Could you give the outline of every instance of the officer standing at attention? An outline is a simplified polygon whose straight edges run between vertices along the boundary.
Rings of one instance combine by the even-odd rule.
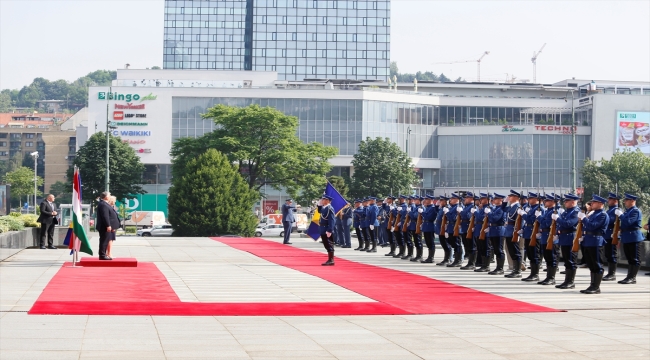
[[[609,219],[607,229],[604,236],[605,240],[604,251],[608,266],[608,273],[603,277],[602,281],[616,281],[616,271],[618,258],[617,251],[617,245],[612,245],[612,236],[616,219],[616,212],[619,208],[619,198],[617,194],[610,192],[607,201],[608,208],[607,213]]]
[[[502,206],[505,196],[495,192],[492,206],[489,206],[484,209],[484,212],[488,218],[489,226],[486,230],[489,241],[496,257],[497,266],[494,270],[489,272],[490,275],[500,275],[504,274],[503,268],[505,261],[505,253],[503,247],[503,242],[505,219],[505,213]]]
[[[363,248],[358,251],[368,251],[370,248],[370,240],[368,212],[369,200],[368,198],[362,199],[363,210],[361,213],[361,220],[360,222],[361,230],[364,239]]]
[[[436,264],[438,266],[445,266],[449,264],[450,258],[450,249],[447,240],[445,236],[445,229],[442,229],[442,220],[445,213],[445,209],[447,209],[447,204],[448,198],[443,195],[440,195],[438,200],[437,211],[437,217],[436,217],[434,230],[438,237],[441,246],[444,252],[444,257],[441,262]]]
[[[394,212],[395,223],[393,231],[393,236],[396,240],[396,242],[399,247],[399,252],[392,257],[396,258],[401,258],[405,253],[405,248],[406,250],[404,239],[402,236],[402,226],[405,219],[406,207],[405,200],[407,196],[399,195],[399,205],[395,207]],[[397,220],[398,214],[400,218],[400,222],[398,224]]]
[[[557,211],[555,207],[555,196],[552,194],[546,195],[544,204],[546,209],[536,218],[539,222],[539,227],[540,229],[537,236],[537,241],[541,246],[547,266],[547,271],[546,278],[542,281],[538,282],[538,284],[545,285],[555,285],[555,276],[557,269],[557,255],[556,246],[554,245],[552,250],[547,250],[546,248],[553,220],[553,216]],[[554,233],[552,239],[552,240],[555,245],[559,241]]]
[[[574,281],[577,268],[577,252],[572,252],[573,244],[577,227],[579,221],[578,217],[579,209],[576,205],[579,197],[573,194],[565,194],[564,199],[565,209],[558,210],[558,214],[553,214],[552,218],[556,219],[557,231],[561,253],[564,260],[565,270],[565,278],[564,283],[555,286],[560,289],[571,289],[575,288]]]
[[[474,230],[473,232],[477,247],[477,251],[481,258],[481,267],[473,271],[478,272],[490,272],[490,260],[489,256],[490,250],[490,244],[486,235],[485,239],[481,241],[480,236],[484,219],[487,215],[485,211],[489,206],[488,202],[491,196],[486,193],[480,193],[480,205],[470,211],[474,214],[475,218]]]
[[[521,270],[522,256],[520,246],[521,238],[518,238],[518,242],[513,242],[514,228],[521,206],[520,202],[521,194],[511,189],[508,198],[508,206],[505,213],[506,219],[506,225],[504,231],[504,235],[508,253],[512,260],[512,272],[504,276],[508,278],[521,278]]]
[[[430,195],[426,195],[424,202],[424,208],[422,214],[422,226],[421,230],[423,234],[426,245],[428,249],[428,254],[427,259],[420,262],[424,263],[433,263],[433,259],[435,254],[434,231],[434,223],[437,215],[437,211],[433,204],[435,197]]]
[[[318,210],[320,214],[319,225],[319,229],[322,242],[328,254],[328,260],[321,265],[325,266],[330,266],[334,265],[334,244],[332,239],[333,227],[333,222],[336,215],[330,203],[333,199],[328,195],[323,195],[318,205]]]
[[[643,236],[641,232],[642,214],[640,210],[636,207],[637,196],[626,193],[624,198],[625,212],[618,208],[616,213],[619,217],[620,223],[620,238],[623,245],[624,253],[629,265],[627,275],[625,279],[618,282],[620,284],[636,284],[636,276],[640,267],[640,245],[643,240]]]
[[[402,238],[408,251],[409,252],[400,258],[403,260],[411,260],[413,255],[413,243],[408,230],[408,225],[406,228],[406,231],[403,231],[405,229],[404,225],[408,223],[407,219],[407,215],[411,214],[413,210],[413,198],[414,197],[410,196],[406,198],[407,203],[401,212],[402,216],[402,221],[401,225],[399,229],[402,233]]]
[[[394,197],[389,195],[385,200],[382,207],[385,213],[386,219],[383,226],[385,230],[387,240],[389,244],[390,248],[390,252],[384,256],[394,256],[395,254],[396,244],[395,240],[393,236],[391,225],[389,222],[392,216],[393,223],[395,219],[394,208],[393,203],[395,199]]]
[[[359,246],[353,250],[362,250],[364,245],[364,235],[361,229],[361,223],[365,216],[364,208],[361,204],[361,199],[355,199],[354,204],[355,208],[353,212],[353,226],[358,239]]]
[[[420,233],[416,233],[417,225],[417,220],[419,216],[424,210],[421,206],[421,199],[418,195],[414,195],[414,205],[411,210],[409,214],[410,220],[408,227],[408,231],[413,241],[416,253],[416,257],[410,260],[414,262],[419,262],[422,260],[423,250],[422,238]]]
[[[468,264],[460,268],[462,270],[474,270],[476,262],[477,254],[476,242],[474,240],[474,236],[467,237],[471,218],[475,214],[470,210],[475,209],[474,202],[474,195],[470,192],[466,192],[464,200],[464,205],[465,205],[460,214],[461,218],[461,224],[459,233],[461,237],[464,248],[468,258]]]
[[[592,210],[588,216],[582,212],[577,215],[583,224],[583,240],[581,241],[585,252],[584,257],[591,273],[591,282],[588,288],[579,292],[589,294],[600,294],[600,286],[604,271],[601,263],[600,250],[605,243],[604,236],[609,220],[609,216],[603,210],[606,200],[598,195],[592,195],[591,206]]]
[[[294,215],[297,210],[295,206],[292,202],[292,199],[287,199],[284,205],[283,203],[281,210],[282,212],[282,221],[284,233],[284,239],[283,244],[290,244],[290,237],[292,230],[293,223],[296,221]]]
[[[337,231],[341,247],[344,248],[351,248],[351,239],[350,228],[352,225],[352,221],[353,211],[349,203],[341,210],[340,219],[337,223]]]
[[[447,240],[448,245],[453,251],[454,259],[452,263],[447,265],[447,267],[461,267],[463,262],[462,251],[462,244],[459,236],[454,236],[454,229],[457,218],[459,216],[463,209],[459,203],[461,196],[452,192],[450,200],[450,207],[443,210],[447,219],[446,229],[444,229],[445,234],[444,235]]]
[[[379,207],[375,204],[376,198],[374,197],[368,197],[369,204],[366,210],[366,220],[368,224],[368,233],[370,236],[370,243],[372,243],[372,248],[369,248],[369,242],[366,243],[366,252],[377,252],[376,248],[377,244],[377,232],[379,224],[378,220],[379,212]]]
[[[377,234],[377,242],[379,246],[384,247],[387,242],[387,238],[385,228],[386,230],[386,224],[388,220],[388,212],[384,208],[383,204],[384,200],[380,198],[376,198],[376,204],[378,208],[378,221],[379,225],[376,230]]]
[[[522,279],[522,281],[531,282],[539,281],[540,256],[541,248],[540,242],[536,240],[536,246],[530,246],[533,229],[538,216],[542,214],[544,210],[539,202],[539,194],[530,191],[528,194],[530,208],[527,211],[520,208],[519,212],[522,216],[524,222],[522,235],[524,239],[526,252],[527,256],[530,261],[530,273],[528,277]]]

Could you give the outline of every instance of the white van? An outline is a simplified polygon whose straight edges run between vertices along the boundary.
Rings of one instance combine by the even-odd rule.
[[[155,225],[166,225],[166,221],[164,212],[160,211],[135,211],[128,213],[124,221],[124,226],[135,226],[139,229],[144,229],[153,227]]]

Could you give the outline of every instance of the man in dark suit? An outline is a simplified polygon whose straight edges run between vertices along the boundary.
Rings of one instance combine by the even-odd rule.
[[[41,223],[40,234],[40,249],[58,249],[53,244],[53,240],[55,225],[58,224],[56,206],[54,203],[55,197],[50,194],[46,198],[40,205],[40,214],[37,221]],[[48,245],[46,248],[45,244],[46,236]]]
[[[110,195],[110,191],[101,193],[99,202],[96,211],[96,220],[95,225],[96,229],[99,233],[99,260],[113,260],[106,253],[112,230],[111,221],[111,214],[113,210],[111,206],[108,202]]]
[[[289,242],[293,224],[296,221],[293,213],[298,210],[296,208],[292,203],[292,199],[287,199],[285,203],[282,206],[282,222],[284,230],[284,239],[283,244],[292,244]]]

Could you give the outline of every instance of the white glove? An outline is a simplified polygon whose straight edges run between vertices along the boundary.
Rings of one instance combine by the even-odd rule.
[[[518,232],[517,230],[517,234],[521,235],[519,236],[523,235],[523,230],[519,230]]]
[[[562,208],[561,208],[557,211],[559,215],[560,213],[560,215],[564,213],[566,211]]]
[[[445,238],[448,238],[449,236],[447,232],[444,233]]]
[[[537,217],[538,217],[542,215],[541,211],[537,210],[536,210],[534,214],[536,218]]]
[[[402,223],[400,223],[402,222],[398,223],[397,227],[398,225],[398,228],[401,228],[402,227]]]
[[[369,228],[372,230],[374,230],[374,225],[370,225]]]
[[[463,207],[462,209],[459,205],[457,208],[457,212],[460,213],[463,211]]]
[[[552,216],[551,216],[553,220],[556,220],[560,217],[559,214],[552,214]]]
[[[484,213],[487,214],[491,213],[491,209],[488,207],[487,206],[484,210]]]
[[[559,240],[559,236],[557,235],[556,234],[553,238],[553,241],[558,241]]]
[[[487,234],[489,232],[489,228],[487,228],[483,231]]]
[[[618,216],[624,215],[623,214],[624,212],[620,209],[617,208],[615,211],[615,215]]]
[[[579,212],[578,215],[577,215],[580,220],[584,219],[586,216],[586,214],[582,212]]]
[[[424,210],[422,208],[418,208],[418,213],[421,213],[419,214],[423,213]]]
[[[587,217],[592,215],[594,212],[593,210],[591,211],[587,214]]]
[[[389,210],[393,210],[396,208],[392,205],[391,204],[389,208],[391,209]]]
[[[328,238],[331,237],[332,232],[331,234],[331,232],[326,232],[326,234]]]
[[[536,235],[536,239],[539,239],[537,240],[541,239],[542,235],[541,237],[541,233],[537,233]]]
[[[523,216],[527,213],[524,210],[520,209],[518,209],[517,212],[518,215]]]
[[[446,214],[449,212],[449,208],[445,207],[444,209],[443,207],[443,213]]]
[[[469,211],[473,214],[478,210],[475,208],[473,208]]]
[[[585,238],[581,237],[579,239],[579,243],[581,243],[584,239]]]

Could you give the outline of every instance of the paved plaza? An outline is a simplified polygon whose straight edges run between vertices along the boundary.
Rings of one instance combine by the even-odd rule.
[[[373,254],[337,248],[336,256],[353,261],[421,275],[501,296],[564,311],[547,313],[381,316],[102,316],[30,315],[26,314],[65,261],[71,261],[67,251],[27,249],[14,254],[0,252],[0,275],[0,359],[295,359],[598,359],[650,358],[650,276],[639,275],[635,286],[603,282],[601,295],[583,295],[578,292],[588,286],[589,274],[587,269],[579,269],[574,290],[561,290],[506,278],[384,257],[385,249]],[[362,303],[374,300],[314,276],[281,266],[207,238],[145,238],[123,237],[116,241],[113,251],[114,257],[134,257],[140,262],[153,262],[164,275],[182,302],[209,302],[250,303],[298,302],[308,306],[316,302],[339,302]],[[293,246],[325,254],[322,245],[308,239],[292,238]],[[379,276],[374,280],[378,288],[386,281]],[[623,279],[626,270],[620,268],[618,276]],[[111,278],[90,280],[111,282]],[[436,259],[440,260],[442,251],[438,251]],[[267,240],[281,242],[278,237]]]

